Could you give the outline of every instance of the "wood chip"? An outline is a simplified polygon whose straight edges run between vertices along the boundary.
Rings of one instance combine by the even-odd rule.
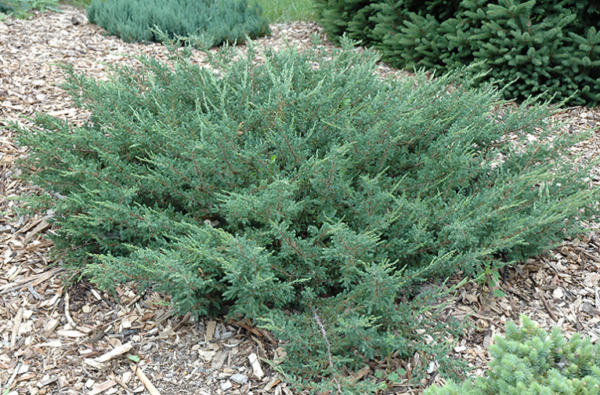
[[[83,337],[87,336],[87,334],[76,330],[60,330],[56,333],[60,336],[68,337],[73,338]]]
[[[55,340],[47,342],[38,344],[39,347],[50,347],[59,348],[63,346],[63,343],[59,340]]]
[[[116,377],[113,377],[113,380],[123,388],[128,391],[130,391],[130,389],[123,381]]]
[[[0,286],[1,292],[0,290],[0,295],[6,294],[17,290],[27,286],[27,284],[34,286],[36,286],[49,279],[56,275],[64,270],[63,268],[54,268],[44,273],[28,278],[26,282],[22,284],[16,285],[11,283]]]
[[[550,316],[554,321],[558,321],[557,317],[551,309],[547,301],[543,295],[540,295],[542,301],[547,311]]]
[[[56,319],[50,319],[46,324],[44,327],[44,332],[47,334],[54,331],[58,325],[59,323],[60,322]]]
[[[103,363],[97,362],[97,361],[93,359],[85,358],[83,361],[85,364],[98,370],[102,370],[106,368],[106,365]]]
[[[211,367],[216,370],[220,369],[223,365],[228,356],[228,351],[221,351],[217,352],[212,360],[212,364]]]
[[[263,391],[267,392],[271,391],[271,389],[281,383],[281,381],[279,378],[276,377],[271,380],[271,382],[270,380],[264,388]]]
[[[140,380],[151,395],[160,395],[160,393],[144,373],[138,366],[131,364],[131,368],[134,372],[138,378]]]
[[[28,233],[24,240],[23,244],[28,244],[35,235],[46,230],[50,228],[51,225],[44,220],[43,220],[29,233]]]
[[[116,381],[112,380],[108,380],[94,387],[89,393],[89,395],[96,395],[101,393],[116,385]]]
[[[198,352],[201,357],[207,362],[211,362],[216,353],[216,351],[204,350],[199,350]]]
[[[367,375],[370,371],[371,370],[369,366],[367,365],[359,370],[356,374],[352,375],[353,376],[352,380],[355,381],[355,382],[360,380]]]
[[[20,307],[16,314],[13,321],[13,328],[11,338],[11,348],[14,349],[17,347],[17,338],[22,319],[24,309]]]
[[[209,321],[207,324],[207,326],[205,336],[205,341],[208,342],[212,342],[216,327],[217,324],[216,321]]]
[[[18,362],[16,366],[13,371],[13,372],[5,386],[5,388],[10,388],[12,384],[20,370],[22,366],[22,362]]]
[[[72,318],[70,314],[70,304],[70,300],[69,293],[67,292],[65,293],[64,304],[64,311],[67,321],[72,327],[76,327],[77,325]]]
[[[39,388],[46,386],[55,382],[58,381],[58,377],[51,377],[53,378],[46,379],[39,382],[35,385]]]
[[[248,356],[248,359],[250,363],[253,370],[254,376],[260,380],[264,377],[264,373],[260,365],[259,359],[255,353],[253,353]]]
[[[591,303],[587,302],[583,302],[581,306],[581,311],[583,311],[588,314],[592,316],[600,316],[600,311],[592,306]]]
[[[101,363],[106,362],[116,357],[126,353],[130,351],[133,348],[132,343],[127,343],[119,347],[114,348],[113,350],[109,352],[104,354],[96,359],[96,361]]]

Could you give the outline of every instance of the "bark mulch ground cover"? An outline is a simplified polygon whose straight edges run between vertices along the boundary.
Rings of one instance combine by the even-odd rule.
[[[37,14],[30,20],[7,20],[0,23],[0,391],[15,394],[227,394],[292,393],[265,361],[285,358],[285,353],[271,334],[253,326],[251,322],[224,322],[222,318],[194,320],[188,315],[182,317],[173,315],[168,296],[150,290],[140,294],[133,283],[118,287],[115,295],[103,292],[85,280],[64,282],[78,274],[65,271],[48,253],[53,244],[43,236],[53,231],[48,221],[52,213],[39,213],[33,217],[18,216],[16,196],[38,192],[37,187],[20,183],[14,160],[27,153],[26,148],[17,146],[10,131],[5,128],[10,121],[28,122],[24,117],[38,112],[60,117],[76,124],[85,122],[89,114],[76,108],[60,87],[64,74],[59,64],[65,62],[72,64],[75,70],[103,79],[111,64],[137,64],[131,55],[147,54],[165,60],[167,52],[161,44],[132,44],[104,35],[102,29],[88,23],[83,10],[64,6],[64,13]],[[600,337],[600,237],[593,223],[588,234],[574,240],[565,240],[561,246],[545,256],[530,259],[509,269],[505,284],[499,285],[507,297],[495,298],[487,285],[475,283],[466,284],[446,308],[446,315],[469,321],[472,325],[454,350],[457,357],[466,358],[478,374],[482,374],[489,359],[487,350],[495,334],[501,334],[505,322],[525,313],[545,328],[559,325],[568,335],[579,332],[597,342]],[[289,24],[272,25],[273,35],[256,41],[258,48],[285,46],[284,36],[293,46],[310,47],[312,34],[322,34],[316,23],[297,22]],[[600,119],[600,110],[576,107],[559,112],[555,118],[566,121],[569,132],[576,133],[595,127]],[[600,150],[600,138],[596,135],[576,148],[588,158],[594,158]],[[387,393],[419,393],[420,389],[404,383],[396,383]],[[382,360],[360,371],[359,376],[374,378],[376,370],[388,368]],[[411,360],[391,362],[406,369],[408,379],[413,368],[420,363],[419,354]],[[430,376],[422,384],[443,383],[433,363]],[[381,64],[381,75],[406,74]],[[600,183],[600,171],[598,167],[590,177],[593,184]],[[193,61],[203,64],[202,53],[194,52]],[[432,339],[423,332],[423,342]]]

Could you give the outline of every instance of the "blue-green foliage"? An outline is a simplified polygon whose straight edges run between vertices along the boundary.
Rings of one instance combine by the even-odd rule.
[[[13,12],[15,8],[15,6],[14,1],[0,0],[0,12],[6,13]]]
[[[99,82],[71,72],[68,88],[77,103],[92,112],[89,124],[77,127],[51,117],[39,117],[33,130],[18,130],[20,144],[30,147],[30,156],[23,161],[23,177],[48,191],[29,199],[31,209],[54,210],[56,253],[69,265],[80,267],[104,288],[133,279],[171,294],[178,311],[205,315],[225,312],[234,317],[247,316],[267,326],[286,344],[289,357],[284,366],[288,374],[308,379],[320,374],[336,379],[306,386],[336,390],[337,381],[358,394],[374,388],[371,382],[355,383],[341,374],[343,366],[360,369],[371,358],[383,359],[397,352],[400,358],[420,353],[425,369],[434,357],[446,372],[453,364],[444,354],[451,345],[445,334],[458,328],[434,315],[429,320],[424,314],[436,302],[437,292],[419,293],[419,281],[439,279],[460,269],[468,276],[506,264],[497,258],[501,252],[511,261],[542,253],[565,236],[581,232],[580,220],[589,219],[599,192],[588,187],[585,162],[574,160],[569,148],[587,136],[560,132],[545,120],[552,112],[542,105],[523,106],[513,111],[498,111],[504,102],[493,88],[475,89],[455,74],[432,80],[422,73],[411,79],[383,81],[376,76],[376,56],[371,50],[360,56],[345,43],[346,51],[268,52],[256,62],[251,49],[247,58],[233,62],[234,51],[224,50],[209,58],[212,68],[200,68],[183,59],[174,59],[173,67],[152,59],[143,59],[144,69],[117,68],[109,82]],[[417,333],[425,328],[436,340],[429,344],[421,342]]]
[[[345,33],[351,38],[379,49],[385,60],[398,67],[434,70],[444,72],[472,64],[478,64],[472,69],[477,72],[491,69],[484,81],[502,81],[503,86],[512,83],[503,90],[505,98],[522,100],[528,97],[543,94],[545,98],[577,104],[597,105],[600,101],[600,33],[597,29],[600,19],[598,2],[590,0],[393,0],[317,0],[319,21],[334,39]]]
[[[489,364],[489,369],[484,377],[477,378],[473,384],[469,379],[460,385],[450,381],[445,387],[433,387],[425,391],[425,395],[474,395],[495,394],[518,395],[600,395],[600,349],[598,345],[592,345],[588,337],[582,340],[580,333],[574,334],[570,339],[566,339],[559,328],[554,328],[550,333],[538,327],[526,316],[522,316],[523,327],[519,329],[512,321],[507,324],[505,337],[496,337],[495,344],[490,347],[490,353],[493,359]]]
[[[99,25],[112,35],[116,35],[128,42],[159,42],[163,40],[157,30],[166,34],[166,38],[173,39],[181,37],[202,37],[202,42],[212,46],[219,45],[224,42],[243,42],[247,36],[254,38],[270,34],[267,20],[261,16],[262,10],[258,4],[248,5],[247,0],[93,0],[87,8],[87,14],[90,22]]]
[[[0,13],[4,13],[17,18],[30,18],[32,10],[38,10],[42,12],[49,10],[57,12],[61,12],[58,0],[0,0]]]

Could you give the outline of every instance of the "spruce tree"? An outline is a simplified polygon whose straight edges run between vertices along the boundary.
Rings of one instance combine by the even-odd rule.
[[[425,391],[425,395],[470,395],[493,394],[522,395],[596,395],[600,393],[600,349],[598,345],[592,345],[589,338],[582,339],[580,333],[575,333],[570,339],[566,339],[559,328],[554,328],[550,333],[538,327],[525,316],[521,316],[522,328],[518,328],[512,321],[507,324],[505,337],[496,337],[495,343],[489,348],[492,358],[485,376],[477,378],[473,383],[468,380],[459,385],[452,381],[442,387],[433,387]]]
[[[352,28],[356,34],[361,34],[360,40],[365,44],[369,41],[368,33],[371,29],[365,27],[369,25],[368,21],[372,13],[371,4],[378,2],[375,0],[315,0],[316,15],[325,32],[333,42],[339,43],[339,38],[345,33],[349,31],[350,25],[353,21],[356,25]]]
[[[505,98],[522,100],[531,96],[551,98],[556,102],[566,101],[572,104],[595,105],[599,100],[600,74],[597,25],[600,20],[600,12],[595,1],[575,0],[474,0],[452,1],[433,0],[421,2],[406,0],[380,0],[369,4],[367,13],[363,16],[360,10],[353,10],[358,20],[347,23],[348,27],[337,32],[326,31],[332,34],[348,33],[355,40],[362,40],[381,51],[383,59],[398,67],[413,69],[423,68],[444,72],[473,64],[474,73],[489,71],[484,81],[500,82]],[[325,26],[335,21],[321,19]]]

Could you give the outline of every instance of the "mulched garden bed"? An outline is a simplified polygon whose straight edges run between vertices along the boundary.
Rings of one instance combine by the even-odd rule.
[[[104,35],[102,29],[88,23],[83,10],[65,6],[63,13],[36,14],[31,20],[5,20],[0,25],[0,391],[10,388],[10,394],[130,394],[134,393],[165,394],[292,394],[265,361],[285,357],[285,353],[270,334],[253,326],[250,322],[225,322],[219,317],[195,321],[189,316],[174,316],[167,296],[150,290],[140,295],[134,284],[118,287],[115,296],[101,291],[85,280],[68,285],[64,280],[78,278],[52,262],[47,253],[53,246],[43,235],[53,231],[47,221],[51,213],[39,213],[32,218],[19,216],[15,210],[20,203],[14,197],[39,191],[37,187],[20,183],[14,161],[28,150],[16,145],[12,133],[3,127],[13,120],[28,125],[24,117],[43,112],[81,125],[90,116],[85,110],[77,109],[59,86],[65,79],[59,63],[71,63],[75,70],[102,79],[112,64],[138,64],[131,55],[147,54],[167,61],[167,50],[160,44],[132,44]],[[590,224],[589,234],[567,241],[550,253],[508,269],[506,283],[499,286],[507,297],[497,299],[486,285],[472,282],[463,286],[444,311],[444,315],[470,321],[470,327],[455,349],[455,357],[466,358],[474,368],[475,374],[482,374],[489,357],[487,350],[495,334],[501,334],[506,321],[525,313],[544,328],[559,326],[569,335],[579,332],[597,342],[600,337],[600,237],[595,224]],[[301,48],[311,46],[313,34],[323,35],[315,23],[298,22],[271,26],[274,35],[255,41],[257,49],[285,46],[284,36],[290,44]],[[556,120],[566,122],[564,128],[575,134],[596,127],[600,116],[598,108],[568,108],[555,115]],[[595,158],[600,150],[598,133],[575,148],[588,159]],[[419,393],[421,389],[399,382],[386,393]],[[408,375],[421,360],[416,354],[411,360],[391,362],[406,369]],[[362,370],[361,376],[373,378],[376,370],[388,368],[383,361]],[[378,69],[383,76],[410,74],[381,64]],[[423,385],[445,382],[431,365],[431,373]],[[589,177],[592,184],[600,184],[600,167]],[[203,54],[194,51],[193,61],[204,65]],[[426,333],[422,341],[429,341]]]

